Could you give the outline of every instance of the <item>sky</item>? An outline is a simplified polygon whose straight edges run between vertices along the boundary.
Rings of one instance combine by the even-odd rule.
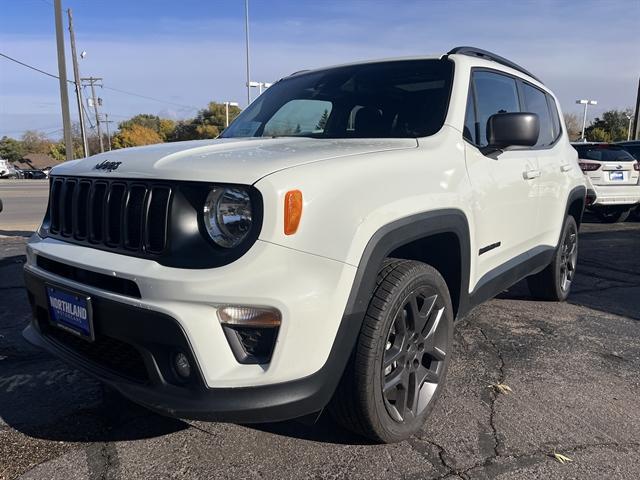
[[[538,76],[558,97],[564,112],[581,114],[582,110],[574,101],[579,98],[597,99],[598,105],[590,108],[589,119],[609,109],[633,107],[640,77],[640,0],[559,1],[411,0],[250,0],[251,80],[271,83],[295,71],[359,60],[403,56],[441,54],[458,45],[470,45],[489,50],[518,63]],[[246,106],[244,0],[63,0],[63,9],[72,8],[78,52],[88,52],[80,62],[81,76],[102,77],[105,88],[97,91],[103,102],[102,110],[116,123],[139,113],[150,113],[177,119],[190,117],[210,101],[234,101]],[[0,134],[17,138],[27,129],[37,129],[54,138],[61,137],[60,89],[57,80],[33,71],[0,57]],[[57,74],[53,0],[0,0],[0,52],[53,74]],[[69,88],[72,120],[77,118],[76,100]],[[67,36],[67,73],[72,80],[70,49]],[[117,89],[159,100],[147,99],[110,89]]]

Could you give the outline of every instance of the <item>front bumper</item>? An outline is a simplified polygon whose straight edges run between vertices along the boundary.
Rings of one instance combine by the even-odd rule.
[[[258,240],[249,252],[231,265],[211,269],[191,270],[165,267],[151,260],[129,257],[34,235],[28,243],[26,270],[68,288],[130,306],[162,313],[174,319],[184,331],[199,364],[206,387],[245,387],[287,382],[308,376],[318,371],[326,362],[336,336],[355,277],[356,268],[346,264]],[[218,319],[217,309],[225,305],[251,305],[277,308],[281,313],[282,321],[270,363],[265,365],[241,365],[236,359]],[[37,265],[40,257],[52,260],[118,280],[136,283],[140,297],[109,291],[100,285],[91,286],[82,278],[73,279],[44,270]]]
[[[616,185],[612,186],[600,185],[594,185],[593,188],[595,190],[596,198],[592,205],[593,206],[604,206],[627,205],[632,205],[640,202],[640,185]]]
[[[359,331],[360,321],[346,321],[355,314],[344,313],[357,268],[340,262],[259,241],[240,259],[228,266],[194,271],[164,267],[150,260],[129,257],[33,235],[27,247],[26,283],[35,317],[24,333],[27,339],[109,384],[129,398],[154,410],[178,417],[245,422],[276,421],[313,413],[326,405],[339,381]],[[237,361],[217,317],[217,307],[230,304],[278,307],[283,316],[271,361],[267,364],[242,365]],[[92,300],[95,333],[101,340],[92,345],[79,339],[60,338],[61,331],[50,325],[45,283],[87,294]],[[186,354],[196,367],[191,382],[177,382],[168,358],[178,350]],[[48,270],[39,262],[41,258],[64,264],[100,276],[100,283]],[[106,361],[105,356],[124,359],[121,366]],[[104,348],[108,354],[99,356],[94,350]],[[120,288],[135,283],[136,289]]]
[[[208,388],[203,380],[202,371],[185,333],[176,320],[165,314],[116,302],[93,294],[95,343],[89,343],[50,325],[45,285],[53,283],[26,269],[25,281],[33,313],[33,319],[23,332],[24,337],[31,343],[55,355],[116,389],[129,399],[159,413],[180,418],[216,421],[253,422],[279,421],[299,417],[320,411],[330,400],[347,360],[357,333],[350,327],[359,323],[347,318],[341,324],[339,333],[325,365],[317,372],[302,379],[269,385],[235,388]],[[188,381],[181,380],[172,370],[170,362],[171,352],[184,352],[195,367]]]

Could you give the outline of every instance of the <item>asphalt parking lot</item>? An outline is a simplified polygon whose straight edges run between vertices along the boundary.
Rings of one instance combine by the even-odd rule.
[[[559,304],[528,301],[526,286],[520,284],[472,312],[456,326],[455,349],[446,389],[422,434],[396,445],[373,445],[340,429],[324,416],[314,427],[293,422],[249,426],[174,420],[155,415],[131,403],[66,364],[28,345],[20,334],[30,315],[21,273],[27,233],[33,226],[8,222],[7,201],[0,218],[0,479],[255,478],[299,479],[304,478],[402,479],[466,478],[533,479],[543,478],[626,479],[640,478],[640,248],[640,223],[609,225],[586,222],[581,229],[579,271],[569,303]],[[500,393],[490,385],[507,384],[513,393]],[[561,465],[552,454],[561,453],[573,461]]]

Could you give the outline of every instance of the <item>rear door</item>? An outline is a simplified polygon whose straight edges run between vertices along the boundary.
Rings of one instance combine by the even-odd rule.
[[[478,250],[472,253],[477,256],[476,281],[489,272],[512,260],[516,261],[525,259],[528,251],[537,244],[536,224],[538,209],[537,181],[541,173],[534,152],[527,148],[510,149],[498,154],[482,155],[480,148],[487,145],[486,126],[488,118],[496,113],[521,111],[516,79],[493,70],[473,69],[464,132],[467,168],[474,194],[472,205],[475,223],[475,239]]]
[[[537,143],[532,149],[532,154],[536,155],[540,171],[540,176],[536,183],[537,194],[539,198],[539,209],[536,232],[540,244],[555,246],[558,240],[559,231],[563,224],[565,211],[564,207],[567,199],[571,183],[567,174],[572,171],[572,164],[575,157],[567,157],[565,147],[559,146],[557,141],[561,135],[559,118],[555,102],[551,96],[537,87],[523,80],[519,80],[519,85],[521,97],[521,104],[523,111],[534,113],[538,116],[540,127],[540,133]]]

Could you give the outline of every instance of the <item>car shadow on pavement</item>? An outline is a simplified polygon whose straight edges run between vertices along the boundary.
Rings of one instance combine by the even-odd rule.
[[[25,230],[4,230],[0,229],[0,237],[4,236],[7,237],[23,237],[28,238],[34,233],[33,231]]]
[[[335,422],[326,410],[320,416],[315,423],[307,422],[306,419],[294,420],[272,423],[242,425],[245,427],[280,436],[322,443],[344,445],[372,445],[372,442],[345,429]]]
[[[45,352],[30,345],[22,336],[22,331],[31,317],[31,313],[22,279],[23,256],[0,259],[0,346],[0,431],[7,427],[30,437],[61,442],[102,442],[148,438],[166,435],[190,427],[186,422],[160,416],[132,403],[117,393]]]
[[[586,217],[588,224],[581,226],[577,269],[571,292],[567,302],[611,314],[623,316],[635,320],[640,320],[640,232],[634,222],[615,224],[603,224],[592,217]],[[498,299],[522,300],[532,300],[526,281],[522,281],[497,296]]]

